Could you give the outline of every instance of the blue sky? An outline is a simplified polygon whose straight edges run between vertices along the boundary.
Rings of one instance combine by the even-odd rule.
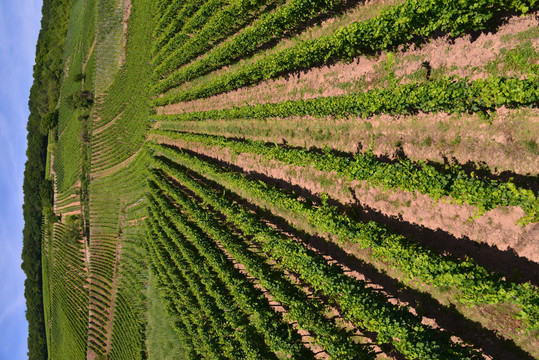
[[[0,360],[15,360],[27,358],[27,324],[25,318],[24,282],[25,276],[20,267],[21,263],[23,218],[22,217],[22,205],[23,199],[22,188],[24,165],[26,158],[26,124],[28,116],[28,106],[29,90],[32,83],[32,75],[37,37],[40,27],[42,0],[0,0],[0,179]]]

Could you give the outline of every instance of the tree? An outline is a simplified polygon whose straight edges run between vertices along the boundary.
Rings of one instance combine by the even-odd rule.
[[[34,68],[34,81],[30,91],[28,104],[30,112],[27,125],[27,160],[25,167],[23,189],[24,195],[23,214],[25,223],[23,231],[22,268],[26,274],[25,287],[26,309],[26,317],[28,321],[28,360],[47,359],[48,355],[46,338],[42,288],[42,272],[41,253],[42,219],[43,214],[41,190],[42,184],[45,180],[45,166],[47,150],[47,138],[44,130],[48,130],[57,119],[54,113],[60,94],[60,90],[63,67],[63,54],[71,4],[71,0],[43,0],[41,26],[36,49],[36,58]],[[53,215],[51,207],[49,213],[52,221]]]
[[[66,99],[68,104],[74,109],[81,108],[89,108],[93,103],[94,97],[92,92],[87,90],[85,91],[78,91],[74,93]]]
[[[65,226],[63,236],[64,241],[70,243],[75,243],[82,238],[82,218],[78,215],[67,215],[65,221]]]
[[[53,181],[49,180],[43,180],[43,181],[40,188],[40,194],[42,203],[42,207],[51,207],[53,204],[54,190]]]
[[[58,125],[58,110],[55,110],[51,111],[46,114],[41,119],[41,125],[42,129],[45,133],[54,128]]]

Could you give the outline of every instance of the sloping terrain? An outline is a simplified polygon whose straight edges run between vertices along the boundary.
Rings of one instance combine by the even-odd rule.
[[[45,316],[50,358],[124,359],[181,357],[195,359],[539,359],[539,181],[539,11],[537,1],[482,0],[477,2],[414,0],[400,1],[282,0],[73,0],[64,56],[64,78],[60,92],[57,127],[49,132],[48,178],[54,179],[54,215],[45,217],[42,246]]]

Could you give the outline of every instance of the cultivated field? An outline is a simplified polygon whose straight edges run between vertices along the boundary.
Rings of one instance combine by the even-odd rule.
[[[48,132],[46,178],[54,181],[54,213],[45,212],[42,230],[43,292],[48,355],[52,359],[539,359],[539,3],[535,0],[431,1],[427,0],[72,0],[64,53],[57,126]]]

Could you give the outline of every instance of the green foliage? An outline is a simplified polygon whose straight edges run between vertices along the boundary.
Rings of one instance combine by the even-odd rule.
[[[328,12],[341,5],[343,1],[313,0],[294,0],[280,6],[273,12],[262,14],[255,22],[227,41],[216,47],[203,58],[195,61],[174,74],[175,83],[179,84],[230,63],[233,60],[251,54],[261,46],[271,40],[282,36],[291,30],[295,30],[301,25],[308,21],[320,12]],[[179,59],[186,56],[177,50],[166,58],[163,57],[168,54],[174,49],[179,49],[176,44],[172,43],[160,51],[160,56],[155,58],[159,66],[153,71],[156,78],[160,77],[177,68],[178,63],[186,63]]]
[[[205,5],[205,1],[195,0],[184,2],[174,2],[167,7],[160,17],[158,23],[153,32],[153,36],[157,38],[154,42],[153,47],[154,53],[164,45],[172,38],[176,36],[179,31],[183,29],[185,23],[191,19],[193,14],[197,17],[199,8]]]
[[[190,39],[191,35],[198,32],[221,8],[224,4],[224,0],[209,0],[204,2],[195,14],[191,18],[187,19],[186,18],[181,31],[175,32],[172,31],[176,25],[169,27],[165,33],[161,34],[159,38],[155,40],[153,45],[154,63],[159,65],[167,55],[170,50],[181,47],[186,41]],[[184,20],[181,16],[175,20],[175,24],[179,21],[184,21]]]
[[[141,218],[146,216],[140,201],[144,190],[144,181],[141,176],[145,160],[139,156],[133,156],[141,146],[147,129],[146,121],[149,110],[147,94],[151,52],[149,48],[154,25],[153,8],[157,3],[148,0],[132,2],[133,7],[129,19],[125,63],[119,69],[117,61],[105,61],[109,57],[114,58],[119,54],[114,47],[107,47],[108,41],[114,42],[122,37],[122,1],[105,0],[97,3],[98,33],[95,52],[99,60],[96,64],[96,93],[107,90],[99,95],[99,105],[92,109],[94,116],[90,119],[78,122],[80,129],[78,139],[82,140],[83,149],[81,161],[81,200],[86,206],[85,218],[95,230],[89,240],[90,249],[99,249],[91,252],[90,263],[92,282],[90,289],[90,305],[93,313],[88,317],[92,328],[86,335],[89,348],[98,355],[108,355],[110,360],[131,359],[144,359],[148,357],[145,331],[147,304],[145,289],[147,285],[147,264],[142,246],[144,235]],[[113,172],[111,168],[130,157],[132,161]],[[99,174],[99,170],[109,170],[109,175]],[[107,129],[97,130],[107,123]],[[114,309],[111,320],[109,310]],[[95,132],[89,137],[90,129]],[[110,348],[106,345],[110,340]]]
[[[86,74],[81,72],[82,73],[77,73],[73,78],[74,81],[76,82],[80,82],[86,79]]]
[[[94,100],[94,96],[92,92],[87,90],[80,90],[70,95],[66,100],[68,105],[73,109],[80,109],[78,108],[87,109],[92,105]]]
[[[539,155],[539,147],[537,143],[534,139],[531,139],[525,142],[525,146],[528,151],[533,154]]]
[[[154,275],[148,280],[148,329],[147,333],[148,349],[148,360],[155,360],[169,359],[186,360],[186,354],[185,346],[182,342],[178,341],[178,335],[174,328],[174,318],[165,312],[165,299],[161,299],[160,292],[157,286],[157,282]]]
[[[308,116],[322,117],[331,116],[356,116],[367,117],[379,114],[401,115],[412,114],[419,112],[439,112],[443,111],[448,113],[469,112],[479,112],[503,106],[511,107],[536,106],[539,100],[539,77],[531,73],[528,79],[493,77],[471,81],[465,78],[451,77],[446,77],[426,82],[418,83],[398,84],[394,83],[384,88],[379,88],[356,94],[327,97],[321,97],[305,100],[291,100],[280,103],[272,103],[249,105],[220,110],[190,112],[176,115],[163,115],[153,116],[153,119],[187,121],[213,119],[227,119]],[[161,104],[163,98],[156,98],[153,103]]]
[[[403,4],[391,7],[370,20],[356,22],[337,30],[331,35],[315,40],[302,42],[295,46],[275,53],[251,64],[247,64],[234,71],[219,76],[212,80],[178,93],[168,94],[156,100],[154,105],[160,105],[206,97],[279,76],[288,72],[306,69],[336,60],[351,60],[357,55],[395,48],[399,45],[420,40],[437,32],[446,32],[456,36],[472,31],[483,30],[489,26],[491,20],[505,11],[511,9],[526,12],[526,8],[520,1],[500,0],[483,0],[479,2],[451,1],[409,0]],[[152,92],[157,95],[179,85],[178,77],[183,76],[180,71],[155,84]],[[534,5],[536,0],[530,0],[527,4]]]
[[[48,134],[49,131],[55,128],[58,124],[58,110],[53,110],[44,115],[41,120],[41,127],[43,132]]]
[[[26,274],[25,287],[26,309],[26,317],[28,321],[28,359],[45,359],[48,353],[45,331],[43,303],[41,248],[42,200],[40,194],[41,185],[45,178],[44,168],[46,161],[47,136],[43,135],[42,131],[41,118],[55,108],[59,94],[60,82],[63,66],[62,52],[65,39],[69,9],[71,2],[67,0],[44,0],[42,8],[41,30],[38,39],[34,69],[34,81],[30,91],[29,107],[30,113],[27,126],[27,160],[25,167],[23,189],[24,194],[23,215],[25,223],[23,233],[22,268]]]
[[[355,359],[360,353],[362,358],[369,359],[374,356],[370,349],[365,350],[362,345],[355,344],[351,339],[353,334],[339,329],[333,320],[327,319],[324,314],[326,309],[307,297],[300,288],[296,287],[279,271],[273,269],[265,263],[263,256],[252,254],[248,249],[248,244],[244,241],[235,237],[230,229],[226,229],[226,224],[220,224],[208,216],[208,210],[200,208],[178,191],[171,192],[172,188],[164,186],[163,190],[171,195],[196,222],[199,227],[209,234],[231,254],[236,260],[245,265],[247,272],[259,280],[261,285],[270,292],[275,299],[288,308],[287,318],[298,322],[298,326],[316,335],[314,341],[321,346],[332,356],[344,359]],[[154,207],[154,212],[158,214],[157,219],[160,224],[163,218],[164,228],[168,228],[164,219],[171,219],[175,226],[183,231],[192,242],[202,242],[201,249],[212,248],[217,252],[217,247],[213,240],[209,239],[199,240],[205,236],[186,225],[183,215],[167,202],[164,195],[155,183],[150,183],[151,197],[150,202]],[[155,175],[151,178],[160,184],[166,184]],[[273,350],[291,351],[290,344],[285,348],[277,348]],[[309,356],[306,351],[302,356]],[[267,340],[271,337],[266,334]]]
[[[374,257],[394,265],[412,279],[418,279],[428,284],[441,287],[453,286],[460,294],[459,298],[454,300],[470,305],[475,304],[493,304],[508,302],[516,304],[522,309],[521,318],[527,322],[528,330],[535,331],[539,322],[539,311],[535,304],[539,301],[537,288],[528,283],[520,284],[508,281],[498,274],[492,274],[482,267],[474,263],[471,259],[461,260],[451,256],[442,256],[429,249],[392,232],[385,227],[372,221],[364,223],[358,222],[340,213],[326,202],[316,208],[309,203],[300,201],[294,196],[265,183],[248,179],[245,175],[221,168],[191,156],[160,145],[154,145],[150,147],[174,161],[187,166],[194,171],[204,174],[211,179],[223,182],[227,188],[239,189],[253,199],[259,199],[277,208],[301,216],[320,233],[324,234],[328,233],[337,236],[340,241],[356,243],[371,250]],[[246,226],[246,210],[238,206],[228,205],[233,207],[226,214],[228,218],[238,220],[238,227]],[[177,179],[182,179],[196,185],[175,168],[161,160],[155,158],[154,163],[160,168],[165,170]],[[197,185],[197,193],[206,201],[217,198],[215,191]],[[231,204],[232,200],[227,197],[219,197],[219,202]]]
[[[474,81],[457,78],[428,79],[421,84],[398,85],[392,55],[384,64],[388,87],[355,95],[165,116],[150,110],[150,93],[158,94],[249,55],[300,28],[314,18],[350,2],[321,0],[185,0],[135,0],[129,20],[125,64],[118,66],[122,51],[106,50],[106,44],[122,43],[122,0],[77,0],[73,3],[68,44],[57,34],[68,25],[48,6],[68,6],[59,0],[47,2],[48,27],[46,46],[37,49],[36,74],[41,74],[30,100],[29,164],[25,176],[25,219],[40,213],[54,230],[54,240],[42,269],[46,288],[47,314],[52,330],[50,358],[85,358],[89,347],[102,359],[147,359],[147,299],[143,293],[151,270],[165,309],[188,358],[307,359],[316,357],[303,343],[297,328],[308,330],[316,343],[335,359],[374,358],[370,346],[358,343],[351,332],[327,314],[336,306],[345,319],[363,330],[377,332],[377,343],[390,343],[407,358],[436,359],[474,359],[479,357],[464,344],[452,342],[449,334],[425,325],[405,307],[390,304],[386,296],[351,277],[300,242],[267,225],[256,213],[234,202],[210,178],[299,217],[321,233],[371,249],[374,257],[389,262],[408,276],[434,286],[458,288],[465,304],[512,302],[522,309],[521,317],[531,324],[538,319],[534,287],[510,283],[468,260],[460,261],[417,245],[375,223],[356,223],[324,201],[319,207],[276,188],[156,144],[147,146],[173,160],[158,155],[150,159],[143,146],[148,134],[148,118],[174,120],[285,117],[301,115],[326,116],[368,116],[381,113],[407,114],[419,111],[478,112],[501,106],[537,106],[538,80],[534,74],[527,79],[495,77]],[[307,41],[185,91],[154,99],[154,105],[205,97],[297,70],[388,49],[441,32],[456,35],[486,29],[505,11],[526,12],[537,3],[507,0],[451,1],[409,0],[367,21],[355,23],[317,41]],[[326,149],[319,151],[195,134],[154,131],[153,135],[229,149],[232,154],[249,153],[291,164],[337,172],[350,180],[361,179],[381,187],[405,189],[476,205],[480,212],[502,205],[519,205],[526,211],[525,223],[538,219],[536,195],[511,183],[489,182],[451,166],[441,172],[426,163],[404,160],[384,165],[370,152],[348,157]],[[55,160],[59,203],[68,205],[78,188],[72,186],[80,175],[80,199],[86,213],[58,221],[52,209],[52,182],[43,182],[44,136],[33,130],[54,128],[59,116],[59,138]],[[25,225],[24,271],[32,265],[28,260],[38,259],[38,250],[28,245],[41,226],[30,220]],[[43,348],[39,325],[31,326],[32,351]],[[81,72],[96,30],[96,49],[85,72]],[[286,316],[273,310],[265,292],[286,308]],[[83,242],[83,229],[90,230],[83,220],[92,221],[93,231],[89,243]],[[29,280],[26,291],[38,293],[41,278]],[[521,55],[508,51],[515,67],[526,66]],[[90,264],[85,264],[83,246],[91,246]],[[94,100],[92,90],[99,94],[98,106],[90,112]],[[148,159],[156,167],[147,178]],[[29,302],[29,316],[40,315]],[[99,76],[100,84],[94,85],[94,69]],[[70,66],[70,73],[62,77],[62,68]],[[155,80],[166,77],[152,87],[152,71]],[[93,279],[88,290],[87,271]]]
[[[58,217],[54,212],[53,206],[43,207],[43,214],[45,218],[46,223],[51,224],[51,225],[59,221]]]
[[[47,332],[51,340],[49,358],[72,359],[81,359],[86,357],[86,342],[88,322],[88,294],[84,256],[82,252],[82,244],[77,241],[80,236],[80,220],[75,217],[64,219],[68,226],[61,222],[54,223],[54,233],[47,245],[47,279],[50,302],[48,306],[50,313],[47,324]]]
[[[40,189],[41,203],[43,208],[48,207],[52,207],[53,205],[54,189],[54,184],[52,180],[44,180],[41,185]]]
[[[126,63],[118,72],[108,90],[99,111],[99,119],[94,125],[94,130],[110,122],[114,122],[107,130],[94,135],[92,139],[92,171],[104,170],[118,164],[132,156],[143,144],[148,127],[147,120],[150,110],[148,102],[151,68],[151,53],[148,48],[151,41],[151,34],[154,24],[153,14],[150,3],[141,2],[139,6],[139,11],[133,12],[130,19],[129,36],[129,44],[126,55]]]
[[[377,331],[379,341],[390,342],[401,352],[410,358],[433,359],[449,359],[453,358],[470,359],[480,358],[480,356],[463,347],[451,343],[449,336],[422,324],[420,319],[403,308],[390,304],[385,296],[368,287],[361,281],[345,275],[340,267],[328,264],[324,258],[301,243],[284,235],[260,220],[246,208],[237,205],[227,196],[223,196],[192,178],[183,171],[173,167],[156,158],[153,163],[163,170],[207,203],[220,212],[247,236],[253,236],[249,240],[258,244],[264,252],[279,264],[281,268],[294,273],[316,290],[336,302],[348,319],[370,331]],[[213,221],[202,209],[190,210],[191,205],[186,202],[176,188],[169,182],[154,175],[152,178],[160,189],[173,198],[192,216],[198,216],[196,221],[207,232],[219,239],[219,243],[224,244],[229,233],[216,223],[213,229],[208,225]],[[155,194],[155,186],[150,185],[151,193]],[[245,182],[241,188],[248,190]],[[239,260],[245,264],[256,263]],[[234,255],[236,259],[241,259],[238,255]],[[263,274],[256,274],[257,279]]]
[[[70,243],[75,243],[82,239],[82,218],[78,215],[68,215],[64,221],[65,225],[63,236],[63,241]]]
[[[388,189],[398,188],[410,192],[418,191],[437,199],[448,196],[451,201],[459,204],[466,203],[476,206],[479,214],[499,206],[520,206],[524,211],[526,216],[519,220],[521,224],[537,221],[539,214],[539,205],[536,195],[532,190],[518,187],[512,183],[478,178],[472,172],[469,176],[463,169],[456,166],[446,165],[444,171],[438,171],[434,166],[422,161],[414,162],[408,159],[400,159],[393,163],[380,162],[371,151],[346,157],[332,152],[328,149],[321,151],[315,151],[302,148],[289,148],[259,141],[245,140],[240,141],[218,136],[157,130],[152,130],[152,133],[186,141],[192,141],[211,146],[218,146],[230,149],[235,154],[248,153],[260,155],[267,159],[277,160],[287,164],[298,166],[313,166],[316,170],[327,171],[333,171],[350,180],[358,180],[367,181],[373,185]]]
[[[285,0],[234,0],[228,5],[213,15],[199,32],[188,40],[182,46],[175,48],[175,44],[171,42],[168,48],[163,50],[163,54],[171,53],[168,57],[161,62],[154,70],[154,77],[156,78],[165,74],[171,70],[179,67],[207,51],[217,44],[225,38],[243,27],[264,9],[264,6],[282,4]]]

